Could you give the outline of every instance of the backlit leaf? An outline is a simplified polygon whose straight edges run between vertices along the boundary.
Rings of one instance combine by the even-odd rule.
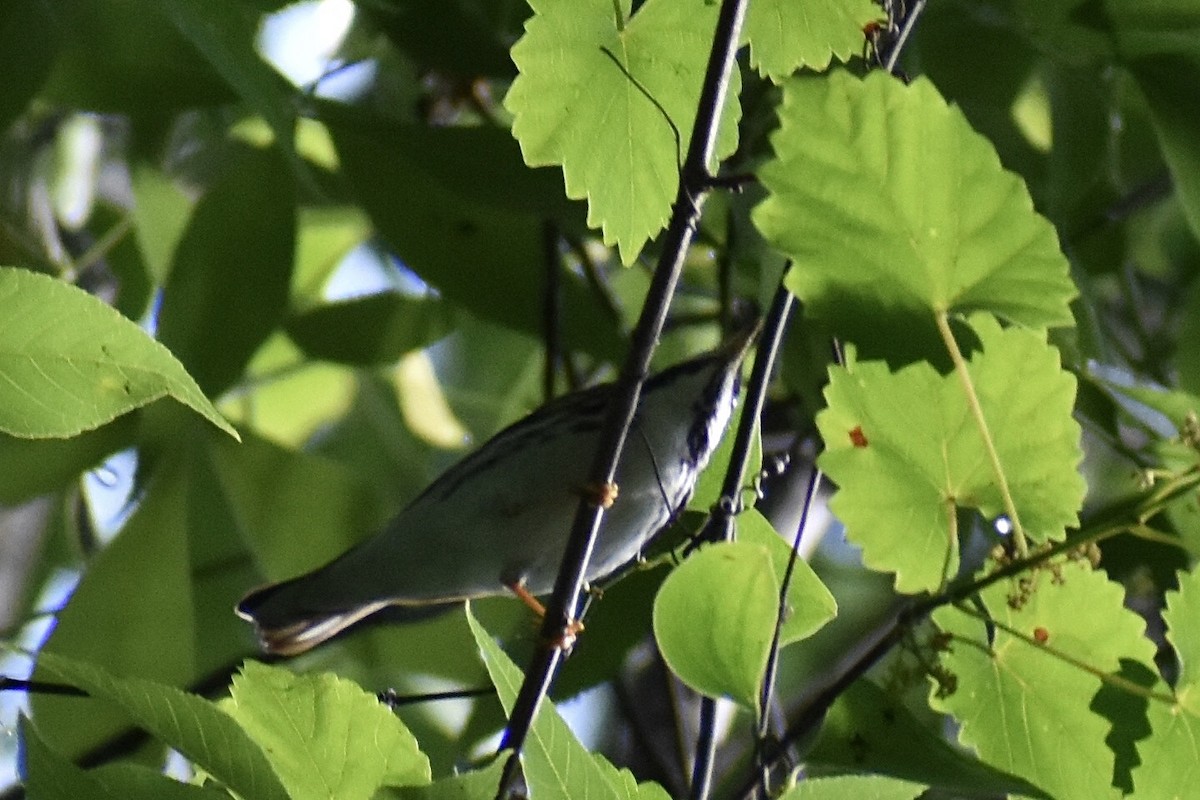
[[[869,356],[929,357],[937,348],[935,313],[987,310],[1001,318],[1036,328],[1073,324],[1068,302],[1076,294],[1052,225],[1034,212],[1027,189],[1018,177],[1003,170],[992,145],[970,127],[960,111],[945,102],[931,83],[919,77],[909,86],[879,71],[861,80],[839,70],[823,78],[796,78],[785,84],[780,128],[772,139],[777,158],[763,167],[759,175],[771,194],[753,213],[756,224],[770,242],[795,260],[786,282],[804,303],[806,315],[821,320]]]
[[[1123,590],[1084,562],[1072,561],[1032,573],[1032,588],[1020,586],[1016,581],[1001,581],[980,592],[987,614],[1020,636],[998,626],[990,631],[983,621],[951,606],[934,611],[933,622],[953,638],[939,662],[953,676],[956,686],[947,694],[931,693],[931,705],[952,714],[961,724],[959,739],[991,765],[1024,778],[1056,798],[1095,798],[1120,796],[1112,786],[1114,755],[1105,742],[1110,723],[1088,707],[1101,686],[1101,680],[1055,654],[1060,653],[1107,674],[1119,671],[1121,658],[1152,663],[1154,647],[1143,635],[1144,622],[1123,605]]]
[[[840,488],[830,506],[846,526],[850,539],[864,548],[864,561],[875,569],[896,572],[896,588],[904,593],[934,590],[958,570],[957,509],[976,509],[989,521],[1005,511],[981,434],[968,408],[965,390],[956,374],[941,375],[926,361],[891,372],[883,362],[865,361],[832,368],[826,396],[829,407],[816,418],[827,448],[818,461]],[[1070,417],[1075,395],[1075,379],[1060,368],[1058,352],[1039,333],[1017,328],[1004,330],[989,316],[977,313],[970,321],[983,346],[969,362],[969,370],[1026,534],[1034,543],[1064,537],[1066,526],[1075,524],[1086,486],[1076,467],[1081,459],[1079,425]]]
[[[124,413],[170,395],[236,438],[234,430],[213,407],[175,356],[138,326],[96,298],[69,284],[30,271],[0,267],[0,356],[0,431],[28,438],[64,438],[99,427]]]
[[[631,18],[631,0],[576,0],[565,2],[535,1],[524,34],[511,51],[520,72],[504,102],[515,116],[513,130],[529,166],[563,166],[567,196],[589,199],[588,225],[602,228],[605,243],[618,245],[623,263],[631,264],[647,241],[665,225],[678,185],[680,165],[688,147],[719,6],[699,0],[647,0]],[[721,159],[736,147],[739,81],[735,69],[721,118],[715,157]]]

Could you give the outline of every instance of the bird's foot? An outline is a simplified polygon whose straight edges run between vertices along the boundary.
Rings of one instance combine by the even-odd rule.
[[[549,644],[554,648],[568,651],[572,648],[577,637],[584,629],[584,622],[577,620],[573,620],[566,623],[560,632],[549,637]],[[546,614],[546,610],[542,602],[527,589],[523,582],[509,583],[508,588],[528,607],[533,611],[540,621],[544,621]]]
[[[617,499],[619,492],[618,485],[614,483],[589,483],[580,488],[580,493],[592,506],[607,509],[611,508]]]

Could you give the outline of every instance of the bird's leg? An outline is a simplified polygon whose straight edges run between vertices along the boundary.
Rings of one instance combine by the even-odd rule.
[[[612,507],[618,496],[619,491],[617,483],[589,483],[580,488],[580,494],[593,506],[602,508],[606,510]]]
[[[546,611],[544,606],[538,598],[532,594],[522,580],[505,584],[510,591],[538,616],[539,620],[544,619]],[[570,621],[559,637],[552,642],[553,646],[560,649],[568,650],[573,646],[575,638],[584,630],[584,624],[580,620]]]

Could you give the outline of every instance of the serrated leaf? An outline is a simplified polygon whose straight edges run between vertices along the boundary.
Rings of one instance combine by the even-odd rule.
[[[212,787],[203,787],[179,782],[138,764],[116,763],[85,771],[52,749],[39,735],[30,721],[22,716],[20,723],[21,749],[21,769],[24,787],[28,796],[43,800],[183,800],[229,800],[230,794]]]
[[[837,615],[837,604],[833,595],[804,559],[798,556],[794,562],[788,588],[787,601],[788,605],[780,635],[779,647],[807,638],[812,635]],[[787,541],[777,533],[769,521],[758,511],[752,508],[737,516],[737,540],[765,546],[772,561],[774,573],[782,583],[793,551]]]
[[[965,391],[957,374],[941,375],[923,361],[892,373],[883,362],[859,362],[831,369],[826,396],[828,407],[816,419],[827,448],[818,463],[840,487],[830,506],[846,526],[849,538],[864,548],[864,561],[872,568],[896,573],[896,589],[908,593],[935,590],[958,570],[957,511],[960,507],[978,510],[988,520],[1004,513],[1004,506],[981,434],[968,408]],[[1018,328],[1003,329],[988,315],[978,314],[969,319],[983,346],[969,362],[969,371],[1027,538],[1035,542],[1064,538],[1066,526],[1075,525],[1086,487],[1077,467],[1081,459],[1080,428],[1071,415],[1075,394],[1075,378],[1061,369],[1057,350],[1046,343],[1044,334]]]
[[[225,709],[261,747],[293,800],[323,800],[334,797],[344,800],[368,800],[381,786],[424,785],[431,780],[429,761],[410,732],[394,713],[355,683],[329,673],[299,676],[287,670],[246,661],[240,674],[233,679],[230,704]]]
[[[865,45],[864,27],[870,22],[882,19],[880,7],[869,0],[813,0],[801,3],[791,0],[758,0],[750,4],[746,17],[744,37],[750,44],[750,65],[778,82],[803,66],[820,72],[827,68],[832,58],[845,62],[863,52]]]
[[[532,726],[523,752],[523,769],[532,798],[577,797],[592,800],[619,800],[620,796],[610,781],[601,756],[593,754],[582,745],[550,702],[544,699]],[[511,714],[523,677],[522,673],[475,618],[468,603],[466,610],[467,620],[481,656],[507,714]]]
[[[688,686],[710,697],[728,696],[749,709],[758,709],[760,688],[774,631],[780,584],[770,553],[765,545],[739,541],[707,545],[684,561],[665,579],[655,599],[653,617],[654,635],[668,667]]]
[[[116,704],[143,728],[182,754],[243,797],[259,800],[288,800],[288,795],[276,777],[262,751],[231,717],[222,712],[211,702],[173,687],[137,678],[118,678],[106,671],[82,662],[43,652],[38,656],[38,668],[56,679],[82,688],[92,696]]]
[[[870,775],[848,775],[826,778],[810,778],[806,779],[782,795],[779,800],[840,800],[851,797],[861,800],[912,800],[923,794],[926,787],[922,785],[884,776]]]
[[[26,270],[0,267],[0,302],[5,312],[0,318],[0,431],[28,438],[64,438],[97,428],[129,411],[168,396],[180,401],[235,438],[236,432],[215,409],[174,355],[139,327],[96,298],[69,284]]]
[[[1104,673],[1118,672],[1122,658],[1152,664],[1154,647],[1143,635],[1144,621],[1124,606],[1122,588],[1082,562],[1068,562],[1033,574],[1031,591],[1010,580],[996,583],[979,594],[991,618],[1022,636],[996,626],[991,635],[983,621],[951,606],[940,609],[931,616],[935,624],[953,638],[939,662],[955,677],[956,689],[945,697],[930,696],[933,708],[953,714],[961,724],[959,740],[974,749],[985,762],[1030,781],[1056,798],[1094,798],[1119,796],[1112,786],[1114,754],[1105,744],[1109,723],[1088,707],[1101,686],[1100,679],[1056,655],[1056,651]],[[1021,597],[1022,603],[1010,602],[1010,595]]]
[[[583,0],[571,3],[532,1],[535,13],[510,53],[520,72],[505,99],[505,107],[514,114],[513,133],[520,143],[527,165],[563,167],[567,197],[589,200],[588,224],[602,229],[605,244],[617,244],[624,264],[632,263],[647,240],[664,226],[677,191],[680,165],[688,147],[718,13],[718,5],[692,0],[647,0],[631,18],[631,0]],[[723,158],[736,148],[740,80],[735,69],[721,116],[715,158]]]
[[[1134,787],[1139,797],[1183,798],[1191,795],[1200,779],[1200,629],[1197,622],[1200,618],[1200,570],[1180,575],[1179,589],[1168,593],[1163,619],[1168,628],[1167,637],[1174,648],[1178,660],[1179,670],[1174,692],[1178,703],[1171,705],[1151,700],[1147,714],[1153,734],[1137,746],[1142,764],[1133,771]]]
[[[987,310],[1000,317],[1035,328],[1073,324],[1068,302],[1076,294],[1053,227],[1034,211],[1027,189],[1018,176],[1004,171],[990,142],[972,130],[960,111],[945,102],[931,83],[921,77],[908,86],[877,70],[862,80],[837,70],[824,78],[796,78],[785,84],[780,128],[771,139],[777,156],[758,173],[771,195],[754,210],[753,219],[767,240],[795,260],[786,283],[805,304],[806,315],[818,319],[873,358],[877,354],[925,357],[936,347],[935,313]]]

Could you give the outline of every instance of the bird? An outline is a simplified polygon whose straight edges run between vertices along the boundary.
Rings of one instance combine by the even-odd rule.
[[[393,607],[409,618],[420,618],[471,599],[513,593],[528,601],[552,590],[600,434],[600,428],[615,386],[608,383],[560,396],[504,429],[446,471],[374,534],[327,564],[298,577],[251,591],[237,604],[236,613],[254,625],[264,651],[285,657],[300,654],[330,639],[368,617]],[[604,516],[584,579],[590,583],[610,576],[633,564],[651,538],[670,524],[691,498],[699,472],[707,465],[732,417],[739,390],[741,364],[760,327],[756,324],[743,327],[715,350],[667,368],[646,379],[611,490],[600,502],[612,504]]]

